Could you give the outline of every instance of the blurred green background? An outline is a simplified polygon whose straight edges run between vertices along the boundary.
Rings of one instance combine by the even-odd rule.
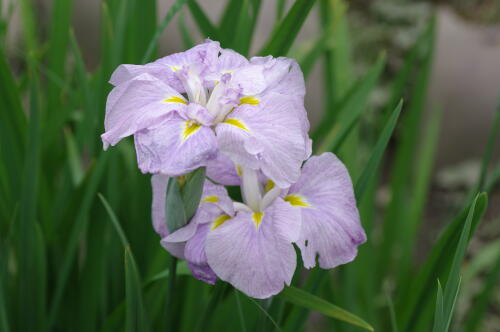
[[[498,182],[500,175],[500,1],[494,0],[407,1],[277,0],[159,0],[1,0],[0,27],[0,331],[339,331],[361,331],[328,305],[332,303],[362,318],[378,331],[444,331],[453,312],[450,331],[500,331],[500,193]],[[100,139],[110,73],[121,63],[141,64],[190,47],[208,37],[249,56],[258,55],[290,56],[299,60],[307,82],[306,108],[309,114],[316,153],[332,151],[342,157],[353,179],[364,225],[369,239],[354,262],[330,271],[297,269],[293,285],[312,295],[299,299],[284,295],[263,301],[253,300],[219,282],[214,288],[191,278],[184,263],[178,263],[174,288],[169,255],[162,249],[150,223],[150,176],[141,174],[136,165],[134,146],[130,139],[104,153]],[[443,304],[438,295],[438,279],[443,289]],[[460,284],[460,294],[455,305],[454,295]]]

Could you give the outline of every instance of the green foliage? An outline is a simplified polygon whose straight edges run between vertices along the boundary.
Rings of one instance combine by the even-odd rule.
[[[438,107],[423,121],[434,48],[435,23],[432,19],[408,52],[396,72],[388,75],[384,51],[368,69],[358,70],[353,54],[356,44],[351,32],[348,3],[343,0],[318,0],[277,1],[274,28],[265,35],[264,47],[256,54],[251,54],[257,23],[262,17],[263,0],[228,0],[217,23],[204,12],[201,0],[176,0],[158,22],[156,1],[108,0],[101,2],[101,47],[98,67],[89,70],[71,24],[75,1],[53,0],[48,29],[41,29],[34,0],[20,0],[22,52],[16,52],[15,67],[3,39],[0,48],[0,200],[0,331],[226,331],[303,331],[311,312],[321,313],[326,329],[344,332],[365,330],[411,332],[446,331],[452,329],[455,302],[467,291],[473,277],[486,276],[471,310],[458,319],[466,332],[479,331],[500,274],[500,250],[496,244],[486,248],[468,263],[461,280],[461,270],[468,244],[487,208],[487,195],[500,180],[500,164],[490,167],[500,128],[500,107],[496,114],[484,152],[480,177],[454,218],[446,224],[422,264],[412,260],[425,216],[439,131],[442,114]],[[273,55],[302,54],[299,61],[306,77],[317,64],[324,61],[322,87],[325,98],[324,113],[313,133],[315,154],[328,150],[339,154],[351,173],[368,242],[359,248],[357,260],[328,272],[317,268],[307,272],[299,266],[293,284],[276,297],[263,301],[250,299],[220,280],[214,287],[193,279],[185,262],[171,258],[159,244],[159,239],[150,226],[151,192],[150,177],[138,172],[133,143],[129,139],[103,153],[100,138],[111,72],[121,63],[147,63],[158,56],[158,41],[176,17],[186,48],[207,37],[247,55]],[[168,193],[169,229],[176,229],[190,220],[199,203],[206,170],[200,169],[184,177],[169,180]],[[314,6],[318,6],[321,31],[303,46],[296,38]],[[390,87],[385,104],[376,106],[372,100],[384,82]],[[389,192],[389,203],[381,208],[377,198],[383,185]],[[8,11],[1,11],[0,28],[9,30]],[[189,31],[183,15],[191,15],[199,31]]]

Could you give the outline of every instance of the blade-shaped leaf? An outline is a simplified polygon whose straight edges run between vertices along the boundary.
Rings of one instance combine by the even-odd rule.
[[[202,9],[195,0],[188,0],[188,7],[199,29],[202,33],[204,38],[209,38],[213,40],[220,40],[219,34],[217,29],[210,20]]]
[[[287,287],[278,295],[287,301],[293,304],[312,310],[319,312],[329,317],[337,319],[363,328],[370,331],[374,331],[373,327],[357,316],[345,310],[322,299],[303,290],[293,287]]]
[[[146,332],[151,330],[147,319],[142,292],[141,281],[138,268],[129,246],[125,246],[125,270],[126,292],[126,317],[125,326],[127,332]]]
[[[151,60],[151,57],[157,45],[159,39],[161,35],[165,29],[168,24],[176,14],[183,6],[186,2],[191,0],[177,0],[170,8],[163,19],[160,24],[157,28],[153,37],[149,44],[145,53],[142,59],[142,63],[145,63]]]
[[[288,52],[309,13],[315,2],[315,0],[297,0],[277,28],[275,29],[273,34],[264,47],[259,53],[261,55],[272,55],[276,57],[281,56],[285,56]]]
[[[385,61],[385,56],[383,52],[375,64],[367,75],[356,83],[340,104],[337,124],[332,127],[331,115],[325,114],[322,124],[318,128],[313,135],[313,139],[318,139],[324,133],[326,135],[317,149],[318,153],[329,151],[336,152],[340,147],[352,129],[359,120],[363,112],[366,108],[365,106],[372,91],[384,67]]]
[[[363,172],[360,176],[356,182],[355,189],[355,195],[358,200],[362,197],[364,192],[366,189],[368,184],[372,178],[376,173],[381,161],[385,150],[396,125],[400,114],[402,109],[403,101],[401,100],[394,110],[383,129],[381,134],[375,145],[375,146]]]

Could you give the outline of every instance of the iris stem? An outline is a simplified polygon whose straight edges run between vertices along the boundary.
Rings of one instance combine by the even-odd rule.
[[[166,313],[165,317],[167,317],[167,331],[175,331],[175,319],[173,301],[174,297],[173,295],[175,287],[176,277],[177,262],[177,258],[172,256],[171,262],[169,270],[168,291],[166,301]]]

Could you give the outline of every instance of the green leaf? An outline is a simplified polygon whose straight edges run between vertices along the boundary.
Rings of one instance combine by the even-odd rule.
[[[182,189],[182,200],[184,204],[184,208],[186,215],[187,220],[191,219],[194,215],[199,205],[201,198],[204,184],[205,180],[205,175],[206,171],[204,167],[201,167],[190,173],[186,175],[186,182]]]
[[[442,304],[441,302],[443,316],[438,328],[433,331],[436,332],[447,332],[449,328],[451,321],[454,309],[460,286],[461,277],[460,274],[460,270],[466,251],[467,246],[469,241],[472,224],[472,220],[474,215],[474,210],[479,196],[476,197],[469,211],[459,239],[447,281],[445,286]]]
[[[138,331],[150,331],[150,328],[146,314],[142,292],[142,284],[141,280],[135,259],[131,251],[128,240],[113,210],[103,195],[99,193],[98,196],[106,210],[125,250],[125,270],[126,292],[126,320],[125,324],[127,332]]]
[[[119,222],[117,217],[113,210],[109,204],[109,203],[101,193],[98,193],[98,196],[106,211],[109,216],[113,226],[115,229],[124,248],[129,246],[129,242]]]
[[[382,53],[375,64],[367,75],[358,81],[348,93],[339,106],[338,122],[332,128],[332,114],[325,114],[321,124],[313,134],[313,139],[317,139],[322,136],[322,132],[327,134],[317,149],[318,153],[329,151],[336,152],[341,146],[344,141],[360,118],[364,110],[371,92],[372,92],[383,70],[385,62],[385,55]]]
[[[59,312],[61,300],[67,283],[71,267],[75,259],[78,244],[82,236],[84,235],[88,225],[88,214],[96,195],[97,188],[109,159],[109,153],[103,152],[91,173],[88,175],[90,176],[77,214],[75,219],[68,239],[67,246],[63,252],[62,264],[59,268],[57,280],[50,309],[49,322],[49,326],[53,327],[56,322],[57,316]]]
[[[478,297],[474,301],[474,305],[470,309],[467,314],[465,322],[465,327],[464,331],[471,332],[480,331],[480,325],[485,315],[488,311],[488,304],[492,299],[495,294],[495,288],[498,284],[498,281],[500,277],[500,251],[497,257],[496,262],[491,271],[487,274],[486,279],[480,292]]]
[[[272,55],[276,57],[281,56],[286,56],[308,15],[316,0],[297,0],[277,28],[275,29],[273,34],[263,48],[258,54],[263,56]]]
[[[435,319],[434,324],[433,331],[439,331],[441,330],[444,318],[444,307],[443,303],[444,301],[443,296],[443,292],[441,284],[437,279],[438,286],[435,313]]]
[[[147,319],[142,292],[141,281],[137,265],[129,246],[125,246],[125,270],[126,292],[126,307],[125,326],[127,332],[146,332],[151,330]]]
[[[64,132],[65,136],[66,149],[68,158],[67,158],[70,171],[74,187],[75,186],[79,186],[82,181],[84,177],[84,172],[80,158],[80,156],[76,142],[72,133],[70,130],[65,128]]]
[[[381,134],[374,147],[371,155],[362,174],[360,176],[355,183],[355,195],[358,200],[362,197],[368,185],[373,177],[376,173],[379,166],[388,143],[396,126],[402,107],[403,103],[402,99],[392,113],[386,124],[383,129]]]
[[[287,301],[295,305],[319,312],[329,317],[337,319],[365,329],[370,331],[374,331],[373,327],[357,316],[345,310],[322,299],[303,290],[293,287],[287,287],[278,295]]]
[[[209,38],[213,40],[220,40],[219,34],[217,29],[206,15],[202,9],[195,0],[188,0],[188,7],[199,29],[202,33],[204,38]]]
[[[166,221],[168,230],[172,233],[186,225],[188,221],[184,204],[181,191],[180,184],[176,178],[169,178],[166,191],[166,199],[165,203]]]
[[[30,115],[28,135],[28,142],[22,179],[23,179],[20,214],[17,232],[17,252],[19,283],[18,310],[19,317],[17,326],[20,331],[46,331],[46,319],[44,297],[45,288],[44,261],[37,260],[43,253],[42,244],[38,237],[37,220],[37,206],[39,175],[40,151],[40,120],[38,76],[32,71],[31,75],[30,104]]]
[[[396,308],[398,312],[399,325],[402,331],[411,331],[416,329],[415,324],[421,324],[425,329],[426,320],[422,318],[426,314],[431,307],[433,295],[428,289],[433,289],[437,278],[441,280],[447,280],[451,269],[451,263],[454,258],[453,255],[456,251],[458,242],[472,206],[474,206],[471,222],[471,229],[469,237],[473,235],[478,224],[486,209],[487,203],[487,194],[481,194],[449,224],[438,239],[429,256],[418,273],[412,277],[406,290],[400,292]]]
[[[151,57],[158,43],[160,37],[163,32],[168,24],[187,1],[192,1],[190,0],[176,0],[176,2],[172,5],[168,11],[160,24],[157,28],[153,37],[149,44],[145,53],[142,59],[142,64],[146,63],[151,60]]]

